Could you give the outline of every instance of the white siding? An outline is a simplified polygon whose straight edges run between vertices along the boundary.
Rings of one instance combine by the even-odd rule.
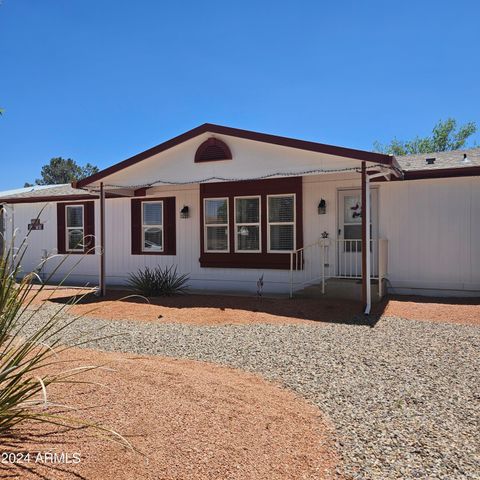
[[[403,292],[418,288],[442,293],[480,291],[480,177],[388,182],[375,183],[375,188],[379,188],[379,235],[389,241],[388,276],[394,291]],[[265,292],[287,292],[289,287],[289,271],[253,269],[200,268],[199,185],[191,185],[180,187],[160,187],[151,191],[151,195],[176,196],[177,256],[131,255],[131,229],[130,198],[108,199],[106,218],[106,245],[107,283],[123,284],[128,274],[146,265],[177,265],[180,272],[190,274],[192,287],[199,289],[255,292],[257,279],[264,273]],[[315,242],[323,231],[327,231],[332,239],[337,237],[337,194],[339,189],[360,187],[360,179],[358,174],[304,176],[303,195],[304,217],[304,245]],[[31,271],[39,264],[44,249],[50,254],[56,251],[57,237],[56,204],[17,204],[8,206],[5,224],[7,237],[11,236],[13,217],[17,235],[17,245],[26,233],[28,223],[45,207],[40,215],[44,230],[30,232],[29,247],[23,262],[24,271]],[[98,279],[98,255],[70,256],[54,280],[60,280],[76,262],[80,261],[70,278],[70,283],[89,283],[96,286]],[[321,197],[327,201],[327,214],[318,216],[317,207]],[[184,204],[190,207],[190,219],[181,219],[179,213]],[[44,272],[49,275],[58,260],[50,260]],[[96,201],[96,232],[99,233],[99,209]],[[330,265],[335,264],[333,247],[330,252]]]
[[[403,292],[405,288],[440,289],[460,291],[480,291],[480,177],[467,177],[430,180],[420,180],[383,184],[380,192],[380,235],[389,240],[389,279],[395,291]]]

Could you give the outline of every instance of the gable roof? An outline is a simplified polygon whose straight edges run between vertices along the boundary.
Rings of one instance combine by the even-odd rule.
[[[365,151],[296,139],[235,128],[207,123],[206,123],[164,142],[105,169],[84,179],[72,184],[74,187],[81,188],[121,170],[129,167],[150,157],[167,150],[182,143],[205,133],[214,133],[287,147],[316,152],[334,155],[352,159],[368,161],[388,165],[396,165],[394,157],[389,155]]]

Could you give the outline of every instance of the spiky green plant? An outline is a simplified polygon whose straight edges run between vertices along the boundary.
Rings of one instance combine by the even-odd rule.
[[[66,322],[61,320],[62,312],[77,301],[63,305],[39,327],[34,321],[34,317],[43,307],[41,302],[38,308],[35,301],[44,288],[44,282],[34,286],[34,281],[39,279],[37,273],[23,274],[21,264],[27,248],[28,234],[20,243],[18,248],[14,247],[15,239],[7,246],[5,241],[0,253],[0,436],[14,435],[14,427],[27,420],[66,426],[77,426],[92,427],[99,433],[104,433],[110,438],[132,448],[128,441],[116,432],[101,425],[57,414],[51,408],[48,393],[49,386],[56,383],[90,383],[74,379],[77,374],[102,367],[91,365],[73,368],[65,368],[59,373],[47,373],[58,369],[59,365],[65,365],[65,360],[60,360],[58,355],[72,346],[80,346],[85,340],[79,339],[68,346],[61,343],[62,332],[79,318],[75,317]],[[55,275],[65,262],[67,257],[63,257],[49,276],[46,283]],[[69,273],[79,264],[81,257],[71,269]],[[61,284],[68,278],[67,274]]]
[[[130,274],[128,280],[127,284],[130,289],[137,293],[147,297],[170,296],[185,293],[187,289],[187,285],[189,278],[189,274],[177,274],[177,267],[172,265],[164,267],[158,266],[152,269],[148,267],[138,270],[138,272]]]

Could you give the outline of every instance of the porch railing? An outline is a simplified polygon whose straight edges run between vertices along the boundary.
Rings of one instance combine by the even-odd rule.
[[[322,288],[322,293],[325,293],[325,283],[326,277],[325,266],[325,261],[328,257],[328,248],[330,244],[329,239],[319,239],[318,241],[290,253],[290,297],[293,296],[294,291],[316,283],[321,282]]]
[[[337,247],[336,248],[335,277],[340,278],[350,278],[357,279],[362,277],[362,240],[352,239],[337,239],[335,242]],[[370,245],[371,277],[375,279],[378,278],[378,240],[370,240]]]
[[[336,239],[320,239],[314,243],[292,252],[290,256],[290,296],[292,297],[294,292],[310,285],[321,284],[322,293],[325,293],[327,279],[332,277],[358,279],[362,278],[362,240]],[[383,289],[382,280],[387,277],[388,265],[388,239],[372,239],[370,243],[371,278],[379,281],[379,295],[383,297]]]

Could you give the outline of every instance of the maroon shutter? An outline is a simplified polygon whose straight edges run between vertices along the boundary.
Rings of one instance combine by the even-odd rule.
[[[131,202],[131,253],[135,255],[142,254],[141,247],[141,200],[136,199],[132,199]]]
[[[302,177],[288,177],[272,179],[230,182],[220,182],[200,184],[200,201],[201,205],[200,220],[200,238],[201,246],[200,267],[283,269],[288,270],[290,266],[290,253],[268,253],[267,240],[268,236],[267,209],[267,196],[271,194],[296,194],[296,249],[303,248],[303,217],[302,194]],[[258,253],[234,253],[234,247],[235,233],[233,229],[234,221],[234,203],[235,196],[249,196],[251,195],[260,195],[262,204],[261,211],[262,252]],[[203,200],[210,197],[215,198],[229,197],[230,206],[230,253],[208,253],[204,251],[203,238]],[[299,262],[299,268],[304,268]]]
[[[65,213],[65,204],[57,203],[57,250],[60,255],[66,253],[66,236]]]
[[[163,254],[168,255],[176,255],[176,204],[175,197],[169,197],[164,199],[164,238],[165,246]]]
[[[132,255],[176,255],[176,201],[175,197],[165,197],[161,198],[155,197],[148,197],[144,199],[131,199],[131,229]],[[142,201],[163,201],[164,205],[164,252],[142,252],[142,232],[141,228],[142,214]]]
[[[84,206],[85,238],[85,253],[92,254],[96,253],[95,252],[95,204],[92,200],[91,202],[84,202]]]

